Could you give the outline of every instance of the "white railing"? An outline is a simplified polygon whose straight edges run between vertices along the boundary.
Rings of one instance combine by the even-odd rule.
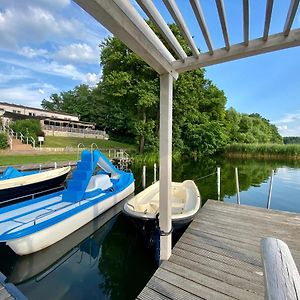
[[[26,136],[26,137],[20,132],[15,132],[12,128],[4,126],[2,126],[0,130],[3,132],[7,133],[9,139],[10,147],[12,150],[12,146],[13,142],[12,143],[13,138],[18,139],[23,143],[30,144],[31,144],[34,149],[35,147],[35,139],[31,136]]]
[[[89,128],[85,129],[68,127],[51,125],[43,125],[43,130],[57,131],[64,132],[69,132],[85,134],[90,134],[102,136],[107,138],[109,137],[106,131],[90,129]]]

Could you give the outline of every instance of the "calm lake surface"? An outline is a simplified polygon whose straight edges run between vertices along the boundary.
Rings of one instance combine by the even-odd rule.
[[[0,245],[0,271],[6,275],[11,282],[15,283],[22,292],[30,299],[73,299],[134,299],[145,285],[156,269],[153,254],[146,249],[139,234],[128,219],[122,215],[121,211],[123,202],[103,215],[96,219],[65,239],[46,249],[37,253],[19,258],[7,246]],[[173,181],[180,181],[193,178],[198,186],[202,197],[202,205],[208,199],[217,199],[217,188],[216,167],[221,166],[221,199],[226,202],[236,203],[236,190],[234,172],[236,166],[239,170],[240,191],[241,204],[266,207],[271,170],[275,169],[271,207],[273,209],[295,212],[300,212],[300,162],[268,161],[261,160],[213,159],[208,158],[200,161],[178,162],[173,163]],[[141,179],[142,165],[133,167],[137,190],[141,190]],[[147,166],[147,185],[153,181],[153,166]]]

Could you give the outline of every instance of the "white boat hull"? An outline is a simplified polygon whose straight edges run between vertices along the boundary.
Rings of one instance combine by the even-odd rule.
[[[49,227],[34,233],[21,238],[16,239],[7,241],[6,243],[13,251],[19,255],[26,255],[43,249],[55,243],[69,235],[89,222],[134,192],[134,181],[126,188],[120,192],[84,210]]]
[[[171,189],[171,216],[172,222],[183,223],[186,221],[191,221],[201,206],[201,197],[198,189],[195,183],[191,180],[187,180],[183,182],[172,182]],[[150,186],[125,203],[123,210],[125,214],[133,218],[143,220],[155,220],[159,211],[159,183],[157,182]]]

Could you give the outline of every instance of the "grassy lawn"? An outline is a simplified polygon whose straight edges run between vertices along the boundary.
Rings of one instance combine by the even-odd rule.
[[[0,166],[15,165],[35,163],[44,163],[64,161],[73,161],[78,159],[77,151],[72,152],[60,152],[54,153],[40,152],[33,152],[29,154],[25,153],[17,153],[4,152],[0,153]],[[76,149],[78,144],[80,143],[84,144],[87,149],[89,149],[92,143],[96,143],[100,149],[127,149],[126,151],[131,154],[136,152],[136,146],[131,144],[123,143],[111,140],[102,140],[98,139],[66,137],[46,137],[45,140],[44,147],[51,147],[58,148],[70,146]],[[105,151],[103,151],[105,155],[109,154]]]
[[[72,161],[77,160],[77,153],[69,153],[47,154],[39,154],[33,153],[35,154],[15,154],[11,155],[11,154],[0,155],[0,165],[4,166],[9,165],[29,164],[30,163],[47,163],[51,162],[68,161]]]
[[[86,148],[90,147],[92,143],[96,143],[99,148],[121,149],[136,150],[136,146],[131,144],[123,143],[111,140],[106,140],[87,138],[64,137],[57,137],[47,136],[44,143],[44,147],[66,147],[68,146],[76,148],[79,143],[80,143],[84,144]]]

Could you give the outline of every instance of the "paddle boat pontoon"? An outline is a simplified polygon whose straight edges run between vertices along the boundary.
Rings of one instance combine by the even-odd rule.
[[[9,261],[9,266],[5,260],[0,261],[0,269],[4,269],[7,270],[5,274],[10,282],[17,284],[30,280],[38,281],[48,276],[75,253],[82,249],[81,245],[85,245],[95,238],[101,236],[101,239],[97,238],[97,241],[102,241],[115,222],[115,220],[122,211],[122,209],[127,198],[126,198],[99,216],[58,242],[40,251],[24,256],[16,256]],[[1,250],[7,253],[10,249],[3,247],[0,251],[0,257],[1,255]],[[88,247],[92,249],[96,247]]]
[[[72,172],[72,177],[67,182],[67,188],[63,191],[57,192],[31,200],[0,208],[0,242],[4,242],[16,253],[20,255],[26,255],[43,249],[53,244],[67,236],[92,220],[126,197],[134,192],[134,181],[133,174],[118,170],[98,149],[92,152],[84,150],[81,156],[81,161],[78,162],[76,170]],[[93,175],[98,165],[102,170]]]
[[[124,204],[123,212],[133,220],[136,226],[142,230],[145,234],[147,236],[157,229],[159,216],[159,181],[156,182],[132,198]],[[171,188],[172,216],[172,224],[174,231],[182,228],[190,222],[198,211],[201,204],[201,199],[199,191],[193,180],[187,180],[182,182],[172,182]]]
[[[19,171],[13,167],[8,167],[3,173],[0,177],[0,205],[2,206],[14,202],[14,203],[26,200],[28,199],[27,195],[38,193],[57,187],[64,182],[67,176],[71,169],[69,166],[45,171],[29,171],[23,172]],[[13,199],[13,201],[9,201]]]

